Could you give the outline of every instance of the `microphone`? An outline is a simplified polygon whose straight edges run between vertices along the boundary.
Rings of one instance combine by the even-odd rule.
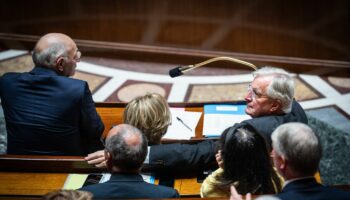
[[[169,73],[170,77],[174,78],[175,77],[183,75],[184,73],[193,69],[193,65],[189,65],[187,66],[180,66],[170,70]]]
[[[254,65],[248,62],[240,60],[235,58],[227,57],[217,57],[210,59],[194,65],[180,66],[170,70],[169,73],[170,77],[174,78],[175,77],[180,76],[187,72],[196,68],[210,63],[213,62],[221,60],[224,60],[233,62],[248,66],[249,67],[254,68],[252,69],[257,70],[257,67]]]

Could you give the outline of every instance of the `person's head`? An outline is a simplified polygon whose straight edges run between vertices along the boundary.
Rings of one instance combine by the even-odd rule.
[[[106,141],[105,152],[107,168],[112,172],[138,172],[141,168],[144,161],[146,157],[148,149],[147,148],[147,140],[140,130],[130,125],[126,124],[122,124],[114,127],[109,131]]]
[[[277,68],[269,67],[265,67],[260,69],[253,72],[254,79],[249,86],[247,95],[245,97],[247,104],[246,113],[251,116],[255,117],[271,115],[276,115],[284,113],[290,113],[294,95],[294,80],[285,70]]]
[[[92,200],[93,198],[93,194],[89,192],[85,191],[71,190],[58,190],[56,191],[50,192],[46,194],[41,198],[44,200]]]
[[[146,136],[150,145],[159,144],[163,135],[166,133],[168,127],[171,123],[171,115],[167,101],[164,97],[155,93],[137,97],[128,103],[124,111],[124,123],[132,125],[136,127],[142,131]]]
[[[73,76],[75,72],[76,63],[80,61],[81,53],[78,49],[74,41],[68,36],[64,34],[58,33],[50,33],[41,37],[33,50],[32,56],[34,64],[37,66],[49,68],[55,70],[59,74],[65,76]]]
[[[316,135],[309,126],[301,123],[294,122],[281,125],[273,132],[271,138],[272,140],[273,152],[272,152],[274,164],[277,169],[284,178],[288,180],[288,179],[307,176],[313,176],[317,172],[319,164],[321,157],[321,148],[318,137]]]
[[[221,136],[221,149],[224,166],[224,172],[222,177],[225,184],[240,183],[236,186],[239,191],[244,194],[249,192],[257,194],[276,193],[271,179],[272,179],[279,184],[279,179],[273,169],[266,143],[265,138],[255,131],[253,127],[247,125],[242,127],[233,126],[225,130]]]

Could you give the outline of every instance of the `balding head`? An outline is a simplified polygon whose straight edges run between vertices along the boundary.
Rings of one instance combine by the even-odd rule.
[[[107,165],[110,170],[114,171],[131,172],[138,171],[141,167],[146,157],[147,153],[147,140],[140,130],[130,125],[125,124],[121,124],[112,128],[109,132],[106,141],[107,162]]]
[[[74,75],[76,66],[76,62],[79,62],[80,56],[79,54],[77,59],[78,50],[76,45],[74,41],[68,36],[64,34],[60,33],[50,33],[41,37],[34,48],[32,57],[35,64],[37,66],[49,68],[55,70],[59,74],[65,76],[70,76]]]

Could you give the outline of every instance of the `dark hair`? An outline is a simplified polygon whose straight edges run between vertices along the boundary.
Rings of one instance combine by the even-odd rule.
[[[41,198],[44,200],[92,200],[93,198],[93,194],[87,191],[69,190],[56,190],[58,191],[53,191],[46,194]]]
[[[236,187],[240,194],[245,194],[249,192],[255,194],[267,194],[276,193],[281,190],[281,186],[279,178],[273,168],[272,164],[264,137],[257,133],[254,128],[248,125],[243,126],[234,126],[226,129],[221,136],[221,146],[222,156],[224,163],[224,172],[221,178],[222,186],[228,186],[231,184],[237,184]]]
[[[105,149],[109,152],[112,158],[112,164],[117,167],[124,171],[130,171],[139,169],[142,165],[146,157],[148,149],[147,148],[148,145],[146,137],[140,131],[140,130],[130,125],[125,124],[121,126],[118,133],[107,140],[106,147]],[[133,136],[135,135],[141,140],[136,144],[128,144],[128,138]]]

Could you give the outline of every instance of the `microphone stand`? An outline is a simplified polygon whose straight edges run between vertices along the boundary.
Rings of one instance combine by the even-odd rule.
[[[189,65],[185,67],[182,67],[182,72],[186,72],[199,67],[216,61],[223,60],[229,61],[237,63],[244,65],[245,65],[254,69],[255,70],[257,70],[257,67],[254,65],[248,62],[233,58],[229,57],[216,57],[193,65]]]

